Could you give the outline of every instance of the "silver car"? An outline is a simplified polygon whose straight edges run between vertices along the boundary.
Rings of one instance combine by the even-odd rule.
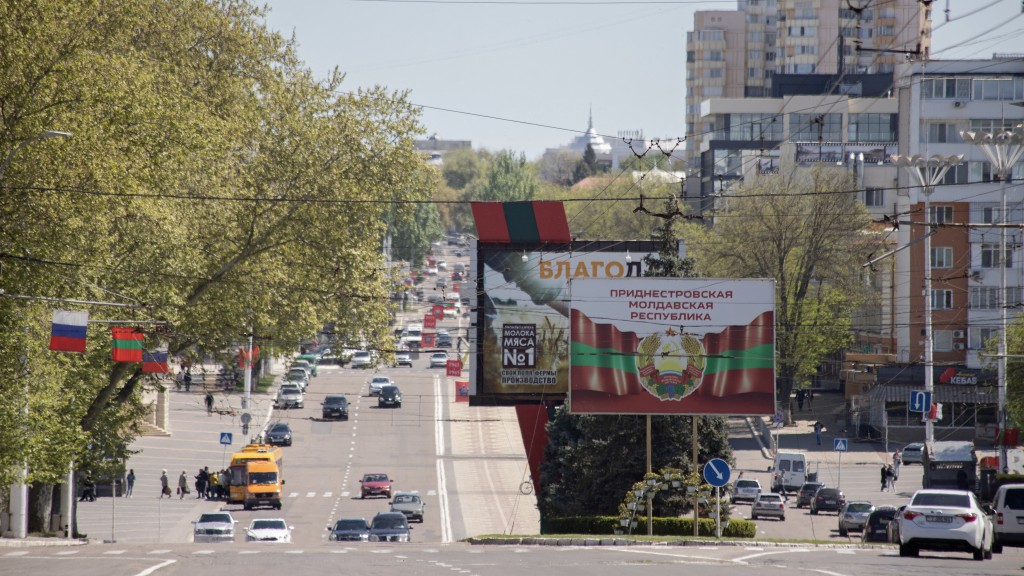
[[[304,395],[300,387],[294,384],[284,384],[279,388],[277,398],[275,402],[278,408],[291,408],[289,407],[303,408],[304,404]]]
[[[869,501],[847,501],[842,507],[839,512],[838,519],[838,531],[840,536],[847,536],[849,531],[863,531],[868,518],[870,514],[876,508]]]
[[[755,499],[752,505],[751,512],[751,519],[755,520],[761,517],[769,516],[778,518],[785,521],[785,507],[781,495],[773,493],[761,493]]]
[[[235,541],[235,536],[234,525],[238,522],[232,518],[231,513],[223,512],[202,513],[198,520],[194,521],[193,542],[198,543],[231,542]]]
[[[924,444],[920,443],[912,443],[905,446],[901,451],[901,460],[902,464],[908,464],[912,463],[921,464],[923,463],[923,458]]]
[[[392,498],[390,512],[402,512],[409,521],[414,521],[423,522],[425,505],[420,496],[417,492],[396,492]]]

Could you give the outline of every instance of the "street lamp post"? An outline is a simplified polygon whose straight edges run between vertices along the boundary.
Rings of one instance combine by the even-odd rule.
[[[936,185],[940,183],[949,169],[962,161],[963,155],[958,155],[945,157],[938,155],[927,158],[917,154],[911,157],[894,155],[891,158],[894,164],[905,167],[921,188],[925,201],[925,219],[928,229],[925,236],[924,257],[924,302],[925,346],[924,354],[925,368],[925,391],[934,399],[934,374],[931,281],[931,228],[930,197]],[[930,417],[930,405],[925,413],[925,441],[930,450],[934,439],[934,424]]]
[[[979,147],[990,162],[994,180],[1001,183],[1000,232],[1000,290],[999,294],[1000,326],[1000,337],[997,364],[998,370],[997,394],[998,394],[997,420],[1001,436],[998,449],[999,455],[999,470],[1007,473],[1007,458],[1005,436],[1007,424],[1006,411],[1007,349],[1007,288],[1006,284],[1007,250],[1007,212],[1006,181],[1010,175],[1014,166],[1024,154],[1024,131],[1019,126],[1012,131],[1008,130],[996,133],[967,131],[961,132],[961,136],[965,142]]]

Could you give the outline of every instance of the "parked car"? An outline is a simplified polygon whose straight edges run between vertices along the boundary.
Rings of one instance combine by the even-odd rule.
[[[970,552],[976,561],[992,558],[993,528],[991,519],[972,492],[959,490],[921,489],[916,492],[902,514],[899,545],[900,556],[916,557],[920,550],[951,551]]]
[[[889,524],[892,522],[896,514],[896,508],[892,506],[881,506],[874,509],[867,518],[862,534],[862,542],[889,542],[888,531]]]
[[[397,352],[395,356],[395,367],[405,366],[412,367],[412,357],[410,352]]]
[[[897,508],[893,519],[886,528],[887,532],[887,539],[889,543],[899,544],[900,539],[900,525],[902,521],[902,514],[907,505],[902,505]]]
[[[339,418],[343,420],[348,420],[349,410],[349,404],[346,396],[336,395],[328,395],[322,403],[322,415],[323,419],[335,418]]]
[[[361,498],[366,498],[370,496],[384,496],[390,500],[392,493],[392,488],[393,480],[389,478],[387,474],[381,473],[370,473],[364,475],[360,481],[361,487]]]
[[[830,511],[839,512],[846,500],[845,496],[842,491],[837,488],[822,487],[816,491],[815,495],[810,504],[810,512],[813,516],[824,511]]]
[[[924,444],[922,443],[912,443],[905,446],[901,451],[901,461],[903,465],[912,463],[923,464]]]
[[[1001,554],[1004,545],[1009,546],[1024,546],[1024,484],[1018,483],[1000,485],[993,498],[993,514],[994,534],[992,551]]]
[[[737,479],[734,485],[732,501],[737,501],[744,500],[753,502],[762,491],[759,481],[755,479]]]
[[[442,351],[440,352],[436,352],[431,355],[430,362],[430,368],[443,368],[447,366],[447,362],[449,358],[447,352]]]
[[[369,382],[369,396],[379,396],[382,389],[386,386],[396,385],[389,376],[379,375],[373,377]]]
[[[425,504],[417,492],[396,492],[392,498],[390,511],[403,513],[409,521],[414,521],[423,522]]]
[[[381,387],[380,393],[378,395],[378,407],[392,407],[401,408],[402,400],[401,390],[397,386],[391,385]]]
[[[769,516],[778,518],[785,521],[785,506],[781,495],[773,493],[761,493],[755,499],[752,505],[751,512],[751,519],[755,520],[763,516]]]
[[[353,354],[350,362],[351,368],[355,369],[358,368],[369,368],[373,366],[373,359],[371,353],[365,350],[359,350]]]
[[[838,531],[840,536],[847,536],[850,531],[863,531],[869,515],[874,509],[874,505],[867,501],[848,501],[843,504],[839,511],[838,518]]]
[[[334,525],[327,528],[330,532],[329,541],[368,541],[370,534],[370,523],[364,518],[345,518],[337,520]]]
[[[266,440],[267,444],[274,445],[291,446],[293,439],[292,431],[288,423],[278,422],[271,425],[266,432]]]
[[[247,530],[246,540],[251,542],[255,541],[274,542],[291,543],[291,533],[294,528],[288,525],[284,519],[278,518],[259,518],[252,520]]]
[[[301,388],[296,384],[289,384],[285,383],[279,388],[277,397],[275,403],[278,408],[289,408],[293,407],[300,408],[304,408],[304,395]]]
[[[398,512],[384,512],[375,514],[371,526],[369,541],[408,542],[411,540],[411,531],[405,514]]]
[[[824,484],[819,482],[805,482],[799,489],[797,494],[796,507],[801,509],[804,505],[809,506],[817,490],[825,486]]]
[[[231,542],[235,541],[235,524],[238,522],[227,512],[208,512],[200,515],[199,519],[193,522],[194,526],[193,533],[193,542],[198,543]]]

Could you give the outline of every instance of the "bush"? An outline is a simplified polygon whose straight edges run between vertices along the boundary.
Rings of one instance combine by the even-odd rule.
[[[572,534],[613,535],[616,529],[621,529],[619,518],[610,516],[588,517],[577,516],[546,519],[542,524],[542,534]],[[693,518],[655,517],[653,521],[653,534],[659,536],[693,536]],[[756,524],[750,520],[729,520],[729,523],[723,526],[722,537],[753,538],[756,533]],[[699,536],[708,537],[715,537],[715,520],[701,518],[698,525]],[[646,516],[638,515],[635,519],[638,525],[633,530],[633,535],[646,535]],[[629,532],[627,527],[623,532]]]

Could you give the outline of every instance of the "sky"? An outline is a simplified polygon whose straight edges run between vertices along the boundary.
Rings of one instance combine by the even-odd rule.
[[[317,77],[324,77],[336,67],[347,75],[342,89],[382,86],[395,91],[409,91],[409,101],[422,107],[426,134],[453,140],[470,140],[476,149],[511,150],[536,160],[547,148],[563,146],[585,130],[592,110],[595,129],[607,138],[616,138],[620,132],[642,130],[645,137],[673,141],[684,136],[686,32],[692,31],[694,10],[735,10],[737,1],[629,0],[268,0],[267,27],[297,41],[299,55]],[[935,0],[933,6],[933,59],[989,59],[994,52],[1024,55],[1024,20],[1020,0]]]

